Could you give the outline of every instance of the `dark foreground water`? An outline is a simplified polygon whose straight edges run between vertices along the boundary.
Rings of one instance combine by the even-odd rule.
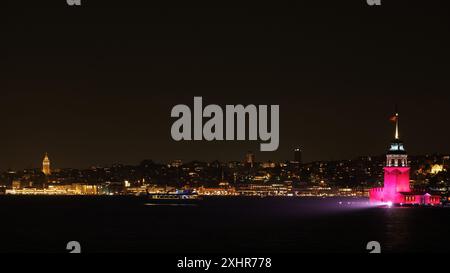
[[[442,208],[370,208],[365,202],[348,205],[348,201],[357,201],[353,199],[309,199],[275,198],[254,199],[250,198],[218,198],[205,200],[198,206],[149,206],[145,199],[133,197],[50,197],[0,196],[0,252],[64,252],[68,241],[79,241],[84,252],[146,252],[169,253],[231,253],[235,254],[254,253],[338,252],[366,252],[366,244],[370,241],[377,241],[381,243],[383,252],[448,252],[450,244],[450,209]]]

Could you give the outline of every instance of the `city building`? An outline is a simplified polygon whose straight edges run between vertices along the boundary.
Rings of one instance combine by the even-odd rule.
[[[384,203],[390,205],[429,205],[440,204],[440,196],[434,196],[426,192],[413,192],[410,186],[410,169],[408,161],[408,156],[403,143],[400,139],[399,132],[399,115],[397,112],[392,120],[395,121],[395,138],[392,142],[386,156],[386,163],[384,169],[384,188],[374,188],[369,191],[370,201],[373,203]]]
[[[15,188],[8,190],[6,190],[6,194],[17,195],[98,195],[98,187],[95,185],[89,185],[81,183],[73,183],[75,184],[63,185],[51,185],[47,188]]]
[[[430,174],[431,173],[432,174],[437,174],[444,171],[445,169],[444,170],[444,165],[440,164],[434,164],[431,168]]]
[[[168,165],[173,168],[178,168],[182,166],[183,164],[182,160],[174,160]]]

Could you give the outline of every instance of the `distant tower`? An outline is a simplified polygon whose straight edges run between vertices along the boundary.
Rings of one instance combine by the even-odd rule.
[[[299,163],[297,164],[302,164],[302,150],[301,148],[298,148],[294,149],[294,162]]]
[[[42,172],[47,176],[51,174],[51,167],[49,158],[47,153],[46,152],[43,162]]]

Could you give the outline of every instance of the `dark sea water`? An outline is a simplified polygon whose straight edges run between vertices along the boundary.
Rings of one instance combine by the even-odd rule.
[[[346,199],[284,198],[215,198],[203,200],[198,206],[150,206],[145,198],[129,197],[52,197],[0,196],[0,231],[1,237],[0,252],[66,252],[66,244],[70,241],[77,241],[81,243],[83,252],[134,252],[206,254],[231,253],[235,254],[256,253],[346,252],[366,252],[366,246],[369,241],[379,241],[383,252],[448,252],[450,244],[450,208],[374,208],[367,205],[367,200]]]

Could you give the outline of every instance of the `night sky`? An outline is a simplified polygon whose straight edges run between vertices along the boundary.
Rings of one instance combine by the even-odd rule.
[[[288,160],[293,158],[292,149],[297,146],[304,147],[304,161],[349,159],[362,155],[379,155],[384,153],[394,131],[389,119],[397,102],[401,115],[401,135],[410,154],[450,153],[450,52],[450,11],[443,1],[384,0],[382,7],[368,7],[364,0],[328,1],[300,1],[296,4],[282,4],[236,5],[220,6],[211,2],[145,6],[142,2],[85,0],[82,7],[71,8],[61,1],[16,1],[8,6],[6,28],[2,32],[1,47],[6,56],[1,60],[0,97],[1,132],[0,137],[0,170],[39,167],[45,151],[49,153],[55,168],[75,167],[79,168],[116,163],[135,164],[146,158],[160,162],[174,159],[191,160],[242,160],[247,150],[254,150],[258,160]],[[259,142],[174,142],[170,135],[172,107],[178,104],[193,105],[193,96],[203,96],[204,104],[280,104],[280,148],[277,152],[259,153]]]

